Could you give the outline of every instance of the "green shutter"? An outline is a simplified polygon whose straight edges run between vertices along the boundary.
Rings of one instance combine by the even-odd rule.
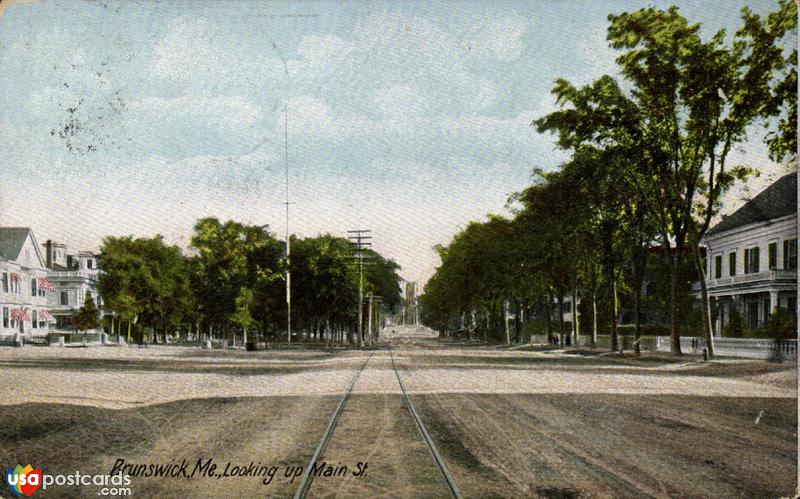
[[[777,269],[777,242],[773,242],[768,244],[768,265],[769,269]]]
[[[760,269],[760,265],[759,258],[760,248],[756,247],[751,249],[751,262],[752,272],[758,273]]]

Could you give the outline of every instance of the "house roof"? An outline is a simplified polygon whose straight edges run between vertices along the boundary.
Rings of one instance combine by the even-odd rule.
[[[31,232],[31,228],[21,227],[0,227],[0,259],[7,260],[16,260],[20,253],[29,233]]]
[[[723,218],[721,222],[717,224],[708,231],[709,236],[750,224],[767,221],[797,213],[797,173],[790,173],[777,180],[729,216]]]

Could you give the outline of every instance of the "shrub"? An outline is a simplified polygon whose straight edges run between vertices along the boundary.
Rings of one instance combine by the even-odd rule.
[[[743,337],[746,329],[742,317],[735,308],[732,308],[729,313],[729,320],[722,330],[722,335],[726,337],[737,338]]]
[[[782,339],[789,339],[796,338],[797,334],[797,321],[795,313],[783,308],[778,308],[770,315],[763,329],[763,333],[769,338]]]

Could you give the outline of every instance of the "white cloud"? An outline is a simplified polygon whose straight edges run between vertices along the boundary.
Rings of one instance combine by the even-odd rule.
[[[486,22],[477,23],[467,28],[461,36],[462,42],[462,48],[466,44],[467,48],[476,56],[489,58],[505,62],[509,62],[519,58],[524,49],[523,39],[529,28],[529,23],[527,19],[517,16],[508,16],[503,18],[490,20]]]
[[[169,99],[157,97],[150,97],[129,103],[128,108],[132,111],[150,115],[149,118],[155,121],[166,118],[178,120],[197,119],[213,119],[219,122],[235,127],[251,125],[261,118],[261,113],[259,108],[251,102],[241,97],[235,96],[206,97],[186,95]]]
[[[373,98],[378,107],[382,112],[385,118],[401,120],[405,118],[419,116],[426,114],[428,110],[428,101],[419,91],[415,86],[409,85],[394,85],[396,86],[382,88],[377,90]]]

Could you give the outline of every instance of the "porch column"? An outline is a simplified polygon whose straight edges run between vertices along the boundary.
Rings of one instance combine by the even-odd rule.
[[[778,291],[770,291],[770,312],[771,314],[775,312],[778,307]]]

